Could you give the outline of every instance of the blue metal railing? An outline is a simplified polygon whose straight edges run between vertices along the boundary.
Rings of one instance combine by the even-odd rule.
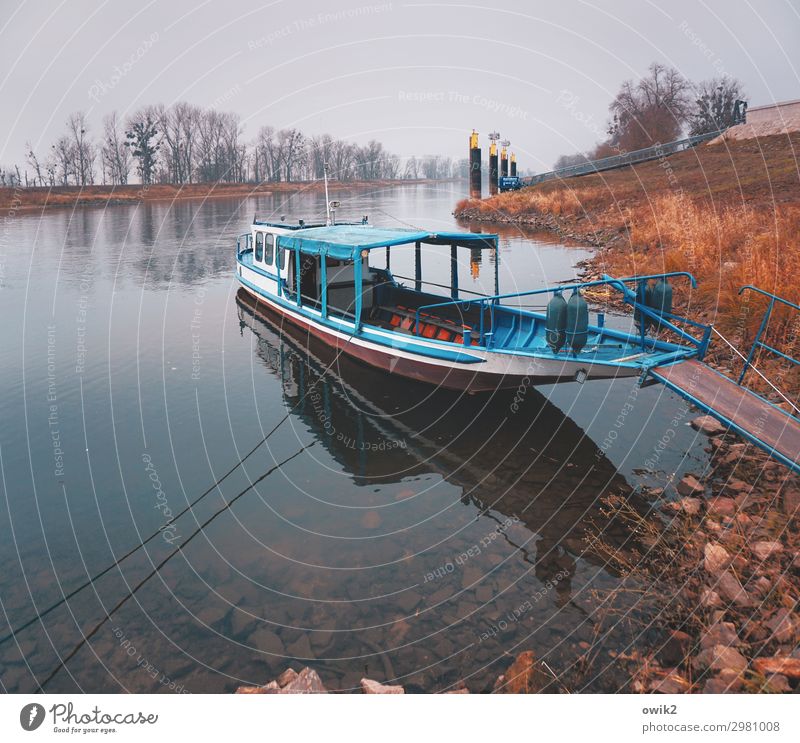
[[[772,293],[751,285],[745,285],[739,291],[740,296],[743,292],[750,290],[770,298],[769,304],[765,312],[741,373],[738,379],[738,384],[741,385],[748,370],[752,365],[753,358],[758,348],[762,348],[785,359],[795,365],[800,365],[800,361],[788,355],[761,341],[762,336],[767,327],[772,312],[776,303],[787,306],[797,311],[800,311],[800,306]]]
[[[252,250],[252,233],[243,233],[237,237],[236,246],[236,250],[237,258],[240,258],[245,253]],[[241,245],[244,238],[244,246]]]
[[[657,159],[686,150],[720,135],[725,129],[703,134],[697,135],[663,144],[658,144],[638,150],[595,160],[585,162],[521,179],[524,186],[529,186],[557,178],[565,178],[594,173]]]
[[[660,278],[687,277],[694,289],[697,285],[695,277],[687,272],[669,272],[656,274],[617,278],[605,275],[599,280],[569,284],[521,292],[495,295],[478,298],[457,299],[420,306],[415,312],[414,335],[420,335],[422,311],[449,306],[463,306],[466,312],[477,306],[480,312],[479,323],[479,345],[483,346],[487,345],[487,334],[485,330],[485,312],[489,312],[490,327],[494,328],[494,310],[501,300],[567,291],[604,285],[611,286],[622,293],[623,300],[642,315],[651,318],[657,326],[670,329],[682,339],[698,347],[698,358],[702,359],[706,352],[710,341],[711,326],[669,313],[660,311],[645,304],[640,296],[641,288],[647,280]],[[672,320],[703,329],[702,337],[697,338],[671,322]],[[645,349],[646,342],[643,321],[640,325],[642,349]],[[638,285],[636,293],[627,287],[630,282]]]

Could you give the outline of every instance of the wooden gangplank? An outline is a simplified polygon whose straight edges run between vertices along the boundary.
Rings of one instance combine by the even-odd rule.
[[[690,360],[666,366],[653,368],[650,373],[654,378],[766,451],[772,456],[794,470],[800,472],[800,423],[789,414],[775,407],[758,395],[744,388],[700,361]]]

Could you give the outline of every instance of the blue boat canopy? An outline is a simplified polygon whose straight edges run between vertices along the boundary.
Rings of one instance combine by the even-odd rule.
[[[294,234],[279,236],[278,243],[280,248],[298,250],[303,253],[315,255],[325,255],[338,260],[355,260],[363,250],[370,250],[411,243],[422,242],[431,244],[466,245],[473,247],[496,247],[497,236],[490,234],[460,233],[449,232],[437,233],[404,229],[374,227],[367,225],[333,225],[297,230]]]

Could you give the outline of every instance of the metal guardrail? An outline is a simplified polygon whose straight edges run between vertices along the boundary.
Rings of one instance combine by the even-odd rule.
[[[722,129],[717,131],[694,136],[663,144],[657,144],[650,147],[622,154],[583,163],[521,179],[524,186],[535,185],[556,178],[566,178],[600,172],[656,159],[692,148],[701,143],[717,137],[726,130]]]
[[[762,318],[758,331],[738,379],[738,384],[741,385],[749,368],[757,369],[752,363],[757,350],[761,348],[790,362],[795,365],[800,365],[800,361],[785,353],[767,344],[761,340],[763,334],[768,324],[772,312],[777,302],[778,303],[800,312],[800,306],[775,294],[751,285],[744,285],[739,292],[740,296],[744,291],[752,291],[769,298],[770,302]]]

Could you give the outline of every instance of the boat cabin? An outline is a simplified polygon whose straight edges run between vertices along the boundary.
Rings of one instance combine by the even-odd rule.
[[[459,343],[463,343],[463,331],[469,315],[474,314],[475,328],[479,324],[478,311],[457,304],[428,313],[425,321],[414,316],[420,307],[441,302],[448,297],[422,291],[422,253],[426,245],[450,250],[451,275],[448,290],[450,299],[459,300],[457,251],[459,247],[497,249],[497,236],[467,233],[433,233],[401,229],[378,228],[363,224],[307,225],[288,226],[284,223],[255,221],[249,234],[240,237],[238,252],[240,257],[239,276],[245,279],[243,269],[251,268],[257,274],[259,290],[280,298],[325,320],[343,320],[353,323],[357,329],[367,324],[405,334]],[[391,248],[400,246],[412,246],[415,254],[414,288],[403,286],[391,272]],[[385,254],[385,267],[370,266],[370,255],[378,250]],[[497,264],[495,260],[495,287],[498,281]],[[473,338],[476,344],[479,339],[477,332]]]

